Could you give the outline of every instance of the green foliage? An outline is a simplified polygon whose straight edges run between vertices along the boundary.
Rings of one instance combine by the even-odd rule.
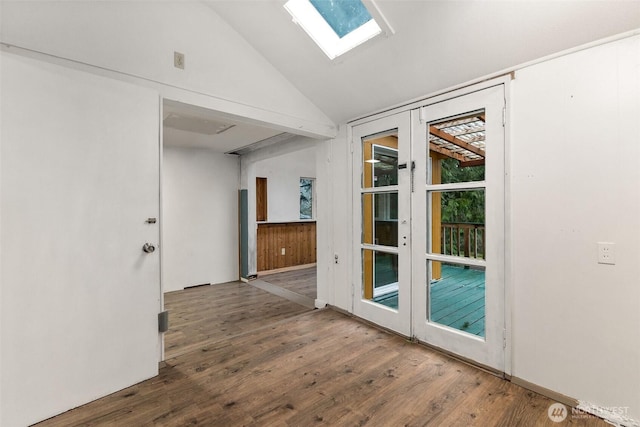
[[[442,183],[453,183],[464,182],[483,181],[485,178],[485,166],[477,166],[461,168],[459,166],[459,161],[451,158],[442,159]]]
[[[453,191],[441,193],[442,209],[442,223],[470,223],[485,224],[485,193],[482,189],[473,191]],[[442,162],[442,183],[451,183],[480,181],[484,180],[484,166],[479,166],[463,168],[458,167],[459,161],[452,159],[444,159]]]
[[[312,207],[313,205],[312,199],[313,195],[313,179],[304,178],[300,178],[300,219],[312,219],[313,217]]]

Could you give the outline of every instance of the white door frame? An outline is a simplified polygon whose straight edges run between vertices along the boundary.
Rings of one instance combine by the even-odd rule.
[[[352,220],[353,239],[352,266],[352,281],[351,312],[358,316],[379,324],[391,330],[401,329],[406,332],[406,327],[379,321],[375,313],[379,311],[369,307],[376,304],[368,303],[363,306],[360,295],[361,286],[361,222],[360,179],[362,159],[362,147],[359,137],[362,132],[356,132],[358,127],[367,124],[376,123],[381,120],[398,115],[404,111],[410,118],[410,111],[451,100],[496,86],[503,87],[502,95],[505,105],[502,122],[503,126],[502,133],[504,141],[502,154],[494,154],[502,159],[504,177],[500,185],[503,197],[503,208],[500,214],[503,232],[502,264],[500,268],[503,287],[497,292],[502,292],[502,330],[500,337],[501,362],[496,366],[492,363],[487,364],[480,361],[474,362],[506,374],[511,374],[511,314],[510,263],[510,220],[508,215],[509,205],[508,191],[509,187],[509,138],[508,109],[510,81],[514,76],[506,75],[467,87],[439,93],[424,99],[411,102],[399,107],[356,120],[350,123],[347,132],[352,154],[353,199]],[[438,347],[446,351],[455,352],[443,345],[439,346],[416,335],[416,317],[422,315],[416,304],[426,305],[423,298],[422,303],[418,302],[411,303],[411,317],[408,334],[432,346]],[[398,163],[411,162],[405,152],[402,159]],[[412,124],[411,134],[415,136],[418,129]],[[412,242],[412,252],[415,246],[419,242]],[[413,276],[410,282],[415,283]],[[418,301],[413,294],[412,299]],[[425,305],[422,314],[427,309]]]
[[[504,143],[503,110],[505,103],[503,84],[493,87],[435,104],[412,110],[412,145],[416,170],[414,181],[415,189],[412,200],[412,215],[414,226],[412,270],[414,317],[412,321],[413,335],[419,340],[466,358],[476,363],[504,373],[505,324],[504,259],[505,238],[504,227],[505,210],[504,205]],[[427,185],[427,165],[426,139],[428,123],[484,109],[487,144],[485,181],[450,184]],[[484,189],[486,196],[485,216],[486,230],[486,261],[448,255],[425,254],[429,252],[429,222],[430,208],[427,198],[427,190],[449,191],[450,190]],[[426,265],[426,260],[447,261],[486,267],[485,308],[485,337],[476,336],[428,320],[428,292],[430,280]]]
[[[353,198],[353,257],[352,310],[355,315],[378,324],[405,336],[411,336],[411,321],[410,234],[410,197],[405,193],[409,187],[411,168],[398,169],[398,185],[361,189],[363,167],[362,138],[397,129],[398,143],[398,164],[410,164],[410,116],[406,111],[352,128],[353,148],[353,181],[354,185]],[[399,236],[397,248],[362,243],[362,195],[396,191],[399,195],[398,200],[398,230]],[[362,249],[398,254],[398,292],[399,298],[397,310],[366,300],[362,293]],[[403,240],[401,236],[408,237]]]

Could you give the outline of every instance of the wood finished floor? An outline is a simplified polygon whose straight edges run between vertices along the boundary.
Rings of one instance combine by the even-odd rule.
[[[181,333],[187,335],[190,324],[199,336],[209,335],[200,348],[167,360],[156,377],[46,421],[38,426],[141,426],[152,425],[175,426],[201,425],[208,426],[556,426],[546,415],[551,400],[417,344],[410,342],[330,309],[312,311],[305,309],[296,314],[263,318],[260,306],[272,297],[244,283],[210,287],[215,292],[205,292],[201,300],[195,297],[197,290],[180,291],[175,298],[205,307],[211,304],[222,306],[217,300],[223,297],[230,308],[229,317],[238,322],[224,323],[227,331],[219,331],[224,314],[216,310],[198,314],[188,302],[182,305],[190,314],[173,313],[173,317],[186,319]],[[567,420],[564,424],[584,426],[606,426],[603,421],[591,418]],[[208,322],[211,330],[208,334],[203,328]]]
[[[165,335],[165,358],[168,359],[200,348],[210,343],[214,343],[264,326],[265,323],[272,323],[311,310],[308,308],[241,282],[231,282],[222,284],[198,287],[165,294],[165,309],[169,311],[170,323],[169,331]]]
[[[316,266],[283,272],[262,274],[259,275],[260,279],[272,284],[289,290],[310,298],[315,299],[317,298],[317,287],[316,283],[317,277],[316,270]]]

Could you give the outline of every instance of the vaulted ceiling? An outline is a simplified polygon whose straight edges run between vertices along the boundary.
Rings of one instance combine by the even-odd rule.
[[[377,0],[377,4],[396,34],[375,39],[332,61],[326,57],[283,8],[284,0],[204,0],[208,5],[227,22],[308,98],[336,123],[343,123],[351,119],[456,85],[570,48],[640,27],[640,1],[594,0],[541,1],[519,0],[504,1],[456,0]]]

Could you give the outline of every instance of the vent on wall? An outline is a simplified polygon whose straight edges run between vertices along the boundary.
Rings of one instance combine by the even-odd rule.
[[[175,129],[209,135],[220,134],[227,131],[236,125],[219,121],[201,118],[187,115],[173,113],[169,113],[164,119],[163,122],[164,126]]]

